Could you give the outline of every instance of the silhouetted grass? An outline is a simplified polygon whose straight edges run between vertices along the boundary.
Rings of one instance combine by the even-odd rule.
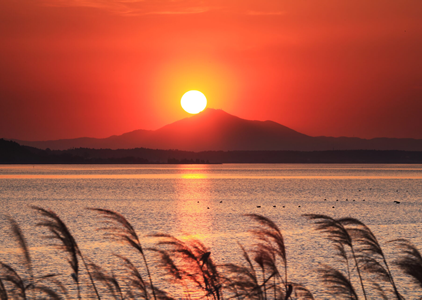
[[[418,250],[413,244],[406,240],[400,239],[402,240],[397,240],[393,241],[402,252],[404,254],[396,260],[394,262],[405,274],[410,276],[413,282],[419,286],[422,290],[422,258],[421,254]]]
[[[106,222],[109,226],[102,229],[106,230],[111,238],[126,243],[130,246],[137,250],[140,254],[142,258],[147,272],[150,285],[150,289],[152,293],[154,300],[156,300],[156,295],[154,286],[152,282],[152,279],[144,251],[139,238],[135,230],[131,224],[127,221],[125,217],[118,213],[109,210],[101,209],[91,209],[100,213],[106,220]],[[146,298],[149,299],[145,283],[144,285],[145,289],[144,290]]]
[[[194,239],[182,240],[164,233],[151,236],[156,240],[154,247],[146,248],[142,246],[140,236],[130,222],[120,214],[106,209],[90,209],[98,214],[99,228],[104,234],[104,238],[129,245],[139,257],[140,267],[134,256],[130,259],[122,255],[115,255],[124,271],[107,271],[84,256],[70,230],[58,215],[52,211],[37,207],[33,207],[40,219],[38,226],[47,230],[45,237],[53,242],[53,246],[67,257],[77,294],[72,295],[61,281],[63,274],[52,274],[37,276],[39,270],[34,269],[31,254],[24,234],[15,220],[8,218],[12,236],[14,236],[22,252],[22,260],[15,267],[7,262],[0,262],[0,300],[15,299],[87,299],[92,297],[83,293],[81,285],[91,286],[97,299],[144,299],[148,300],[183,299],[250,299],[265,300],[312,299],[316,298],[311,291],[299,282],[290,281],[288,262],[288,251],[282,231],[275,222],[263,216],[255,214],[246,215],[253,223],[250,232],[256,242],[248,249],[238,243],[243,260],[220,265],[216,264],[214,255],[200,240]],[[404,299],[400,291],[405,289],[397,285],[382,247],[368,226],[355,218],[343,218],[337,219],[323,215],[305,215],[306,218],[315,222],[317,231],[323,233],[332,244],[333,254],[340,259],[336,265],[321,264],[315,271],[319,276],[324,294],[322,298],[341,299],[359,299],[361,294],[363,298],[390,299]],[[399,251],[393,263],[409,281],[419,287],[422,296],[422,256],[416,247],[406,240],[396,240],[391,243]],[[80,263],[86,271],[88,278],[81,276]],[[290,257],[296,253],[289,253]],[[310,274],[303,274],[304,278]]]

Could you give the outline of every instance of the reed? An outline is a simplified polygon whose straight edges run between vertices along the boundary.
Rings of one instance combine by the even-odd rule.
[[[153,236],[160,239],[157,243],[157,247],[164,247],[164,249],[160,250],[162,258],[166,258],[167,261],[163,261],[166,265],[166,269],[170,271],[174,278],[177,279],[188,292],[186,296],[190,299],[189,285],[193,285],[197,292],[201,292],[204,297],[210,297],[215,300],[222,300],[222,285],[221,278],[218,266],[215,264],[209,251],[202,242],[196,239],[192,239],[186,242],[166,234],[157,234]]]
[[[246,266],[237,265],[233,263],[222,265],[227,271],[225,276],[225,280],[227,283],[225,287],[234,295],[234,298],[242,299],[246,298],[257,299],[263,299],[263,295],[262,286],[259,281],[255,268],[249,255],[243,246],[240,243],[239,245],[242,251],[243,257],[246,262]]]
[[[418,249],[410,242],[403,239],[393,241],[396,245],[396,246],[401,252],[401,257],[398,257],[394,262],[406,275],[410,276],[412,282],[419,286],[422,290],[422,256]]]
[[[7,217],[11,227],[11,232],[18,244],[22,252],[24,259],[20,262],[27,274],[21,273],[21,274],[15,269],[11,265],[0,262],[0,265],[2,277],[0,279],[0,299],[12,299],[16,298],[29,299],[29,294],[31,294],[31,298],[35,298],[37,296],[47,296],[52,299],[60,299],[60,296],[50,287],[43,285],[44,282],[49,281],[48,285],[56,282],[52,278],[56,276],[53,274],[35,277],[33,271],[31,256],[26,239],[18,223],[13,218]],[[12,288],[8,293],[3,282],[9,283]]]
[[[292,267],[287,258],[288,251],[282,231],[275,222],[263,216],[255,214],[246,215],[253,223],[250,232],[255,242],[249,249],[238,243],[243,260],[220,265],[216,264],[214,253],[199,240],[193,239],[183,240],[168,234],[157,234],[148,236],[156,239],[153,247],[144,248],[141,242],[141,237],[127,219],[119,213],[103,209],[90,209],[98,214],[101,224],[98,228],[104,232],[104,237],[112,241],[122,242],[130,246],[138,256],[140,269],[133,260],[121,254],[115,255],[124,270],[117,273],[106,270],[83,255],[70,230],[59,216],[52,211],[37,207],[33,207],[40,217],[39,226],[47,230],[48,235],[43,237],[52,241],[55,248],[67,257],[76,289],[76,295],[69,294],[65,286],[60,280],[63,274],[51,274],[40,276],[41,270],[34,269],[30,248],[18,223],[12,218],[7,219],[10,225],[10,231],[21,251],[21,261],[15,266],[5,262],[0,262],[0,300],[17,299],[88,299],[92,297],[83,293],[81,287],[84,283],[81,273],[81,265],[88,275],[90,284],[97,299],[143,299],[147,300],[196,299],[222,300],[227,299],[252,299],[263,300],[314,299],[314,293],[300,283],[290,281],[289,271]],[[370,295],[380,299],[405,299],[399,291],[405,289],[397,284],[388,261],[380,244],[370,228],[355,218],[344,218],[336,219],[323,215],[305,215],[306,218],[315,222],[317,231],[323,233],[334,245],[333,251],[341,263],[334,266],[322,264],[315,271],[324,287],[324,295],[315,298],[349,299],[358,300],[360,293],[366,299]],[[394,245],[398,252],[392,265],[399,268],[404,275],[419,288],[422,296],[422,256],[416,247],[408,241],[403,239],[393,241],[388,245]],[[358,282],[357,289],[353,282]],[[338,269],[342,264],[346,267]]]
[[[69,257],[68,261],[74,273],[72,277],[75,281],[77,285],[78,299],[81,299],[80,289],[79,274],[79,264],[78,257],[81,258],[89,277],[91,283],[96,295],[99,300],[101,299],[91,274],[90,270],[82,253],[76,241],[65,224],[60,218],[57,214],[50,210],[48,210],[38,207],[34,207],[32,208],[42,215],[42,220],[36,225],[48,229],[51,235],[46,236],[47,239],[54,240],[60,242],[55,246],[64,251]]]
[[[377,239],[370,229],[365,224],[358,220],[353,218],[342,218],[338,220],[347,230],[355,242],[356,247],[361,255],[361,259],[367,271],[377,275],[380,280],[390,283],[392,287],[395,297],[400,300],[402,297],[398,290],[383,251]],[[381,263],[378,261],[381,260]]]
[[[135,249],[140,253],[142,258],[148,275],[150,286],[154,300],[158,299],[157,298],[150,271],[144,251],[142,245],[138,236],[134,228],[125,217],[118,213],[110,210],[102,209],[90,209],[101,214],[105,218],[106,222],[109,226],[101,228],[108,232],[110,237],[115,240],[124,242]],[[146,296],[148,300],[148,295],[146,292]]]
[[[264,297],[264,299],[268,299],[267,294],[267,283],[271,278],[275,278],[272,287],[275,299],[276,298],[278,289],[282,298],[288,299],[293,291],[293,285],[288,280],[287,256],[283,234],[277,225],[269,219],[263,216],[255,214],[247,214],[247,216],[260,225],[251,230],[251,233],[256,237],[259,242],[255,246],[254,254],[255,253],[254,261],[259,265],[262,272],[263,284],[262,282]],[[279,279],[284,287],[284,291],[280,292],[280,289],[277,288],[277,279]],[[281,260],[283,271],[279,272],[277,264],[277,259]],[[270,274],[266,278],[266,268]]]
[[[324,215],[310,214],[303,215],[311,220],[315,220],[317,226],[316,229],[326,234],[329,240],[335,244],[337,248],[347,246],[349,247],[351,252],[352,256],[358,275],[361,287],[364,298],[367,299],[367,295],[363,281],[361,269],[359,262],[359,258],[356,252],[354,242],[350,233],[339,220]]]
[[[343,273],[336,269],[327,265],[322,265],[318,270],[325,286],[327,286],[329,294],[337,295],[338,298],[357,300],[358,296],[351,282]]]

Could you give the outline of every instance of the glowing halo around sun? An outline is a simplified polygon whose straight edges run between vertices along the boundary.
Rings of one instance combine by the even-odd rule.
[[[181,101],[181,105],[183,109],[187,112],[191,114],[196,114],[202,111],[206,108],[207,104],[207,100],[204,94],[199,91],[195,90],[192,90],[187,92],[182,96]]]

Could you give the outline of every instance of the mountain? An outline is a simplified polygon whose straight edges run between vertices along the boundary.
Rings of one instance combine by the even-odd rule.
[[[298,132],[287,127],[272,121],[257,121],[244,119],[228,114],[222,110],[208,109],[191,117],[180,120],[154,131],[142,130],[137,130],[117,136],[113,136],[101,139],[91,138],[66,139],[49,141],[25,141],[15,140],[18,144],[44,149],[49,148],[53,150],[63,150],[72,148],[115,149],[148,148],[153,149],[175,149],[189,151],[215,151],[222,150],[226,151],[245,150],[249,151],[282,150],[312,151],[319,150],[389,150],[422,151],[422,140],[412,139],[396,139],[386,138],[366,139],[342,137],[338,138],[330,137],[312,137]]]
[[[273,150],[286,149],[296,145],[309,137],[272,121],[254,121],[242,119],[227,113],[221,110],[208,109],[202,113],[173,123],[156,130],[149,140],[147,146],[162,149],[175,149],[196,151],[217,150]]]
[[[42,141],[30,141],[12,140],[22,145],[24,145],[42,149],[60,150],[64,150],[74,148],[112,149],[128,149],[133,148],[142,147],[142,141],[146,140],[150,136],[153,131],[143,130],[136,130],[131,132],[120,135],[114,135],[107,138],[102,139],[85,137],[72,139],[65,139]]]

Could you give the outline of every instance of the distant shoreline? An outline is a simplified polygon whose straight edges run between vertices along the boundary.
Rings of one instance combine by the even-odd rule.
[[[317,151],[208,151],[197,152],[174,150],[163,150],[142,148],[113,150],[109,149],[98,149],[80,148],[65,150],[44,150],[26,146],[22,146],[15,142],[0,139],[0,164],[212,164],[235,163],[289,163],[334,164],[338,163],[347,164],[422,164],[422,151],[380,150],[339,150]]]

